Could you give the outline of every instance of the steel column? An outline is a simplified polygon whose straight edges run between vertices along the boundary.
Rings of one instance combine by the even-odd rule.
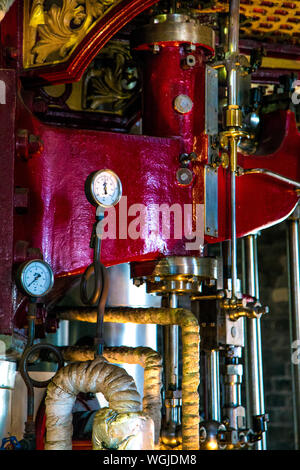
[[[263,374],[261,342],[261,336],[260,319],[247,319],[246,326],[246,366],[247,384],[246,388],[247,398],[247,407],[248,425],[251,425],[251,417],[257,415],[265,414],[264,397]],[[259,285],[258,274],[257,251],[257,235],[249,235],[243,239],[244,248],[243,251],[244,277],[245,293],[259,300]],[[266,450],[266,434],[264,433],[261,441],[256,444],[256,450]]]
[[[209,376],[208,375],[209,387],[209,399],[208,403],[209,411],[209,418],[216,421],[221,422],[220,399],[220,384],[219,361],[219,351],[213,350],[207,354],[207,369]]]
[[[287,225],[287,254],[288,262],[289,284],[289,288],[290,331],[292,353],[299,350],[300,342],[300,281],[299,258],[299,228],[300,208],[299,205],[292,215],[288,220]],[[292,355],[292,372],[293,394],[293,414],[294,422],[295,444],[295,449],[300,450],[300,367],[299,360]]]

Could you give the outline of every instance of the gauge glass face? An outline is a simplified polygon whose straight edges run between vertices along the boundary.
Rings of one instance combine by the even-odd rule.
[[[113,172],[109,170],[103,170],[96,173],[93,180],[92,185],[92,189],[93,195],[97,203],[102,206],[106,207],[110,207],[116,204],[120,200],[122,193],[122,189],[120,180],[117,175]]]
[[[52,288],[53,284],[53,273],[49,265],[43,262],[38,260],[34,260],[26,265],[23,270],[21,276],[21,283],[24,289],[28,294],[32,296],[37,297],[44,295]]]

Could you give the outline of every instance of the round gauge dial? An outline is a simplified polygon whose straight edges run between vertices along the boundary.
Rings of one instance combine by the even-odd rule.
[[[99,205],[106,208],[112,207],[118,203],[122,195],[122,187],[121,182],[118,176],[111,170],[104,169],[93,173],[87,178],[85,186],[85,190],[87,198],[93,205]]]
[[[53,272],[50,266],[45,262],[41,260],[37,259],[38,260],[32,260],[23,264],[19,269],[17,275],[17,284],[25,294],[34,297],[39,297],[43,296],[50,291],[53,286],[54,282],[54,277]]]

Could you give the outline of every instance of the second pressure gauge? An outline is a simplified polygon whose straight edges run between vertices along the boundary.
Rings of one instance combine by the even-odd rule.
[[[16,282],[21,291],[26,295],[33,297],[41,297],[45,295],[50,291],[53,286],[54,282],[54,277],[53,272],[50,266],[44,261],[39,259],[35,259],[22,264],[18,270],[17,275]]]
[[[100,206],[106,208],[112,207],[118,203],[122,195],[122,185],[120,180],[118,176],[112,170],[106,169],[96,171],[89,175],[86,181],[85,186],[85,191],[88,201],[95,206]]]

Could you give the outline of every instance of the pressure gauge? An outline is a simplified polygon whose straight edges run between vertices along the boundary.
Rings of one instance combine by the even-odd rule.
[[[41,297],[45,295],[50,291],[53,286],[54,282],[54,277],[53,272],[50,266],[44,260],[36,259],[23,263],[18,270],[17,275],[16,282],[19,288],[22,290],[25,295],[29,295],[31,297]]]
[[[118,176],[112,170],[106,169],[101,170],[93,172],[87,179],[85,185],[85,191],[88,201],[95,206],[100,206],[106,208],[112,207],[118,203],[122,195],[122,185],[120,180]]]

